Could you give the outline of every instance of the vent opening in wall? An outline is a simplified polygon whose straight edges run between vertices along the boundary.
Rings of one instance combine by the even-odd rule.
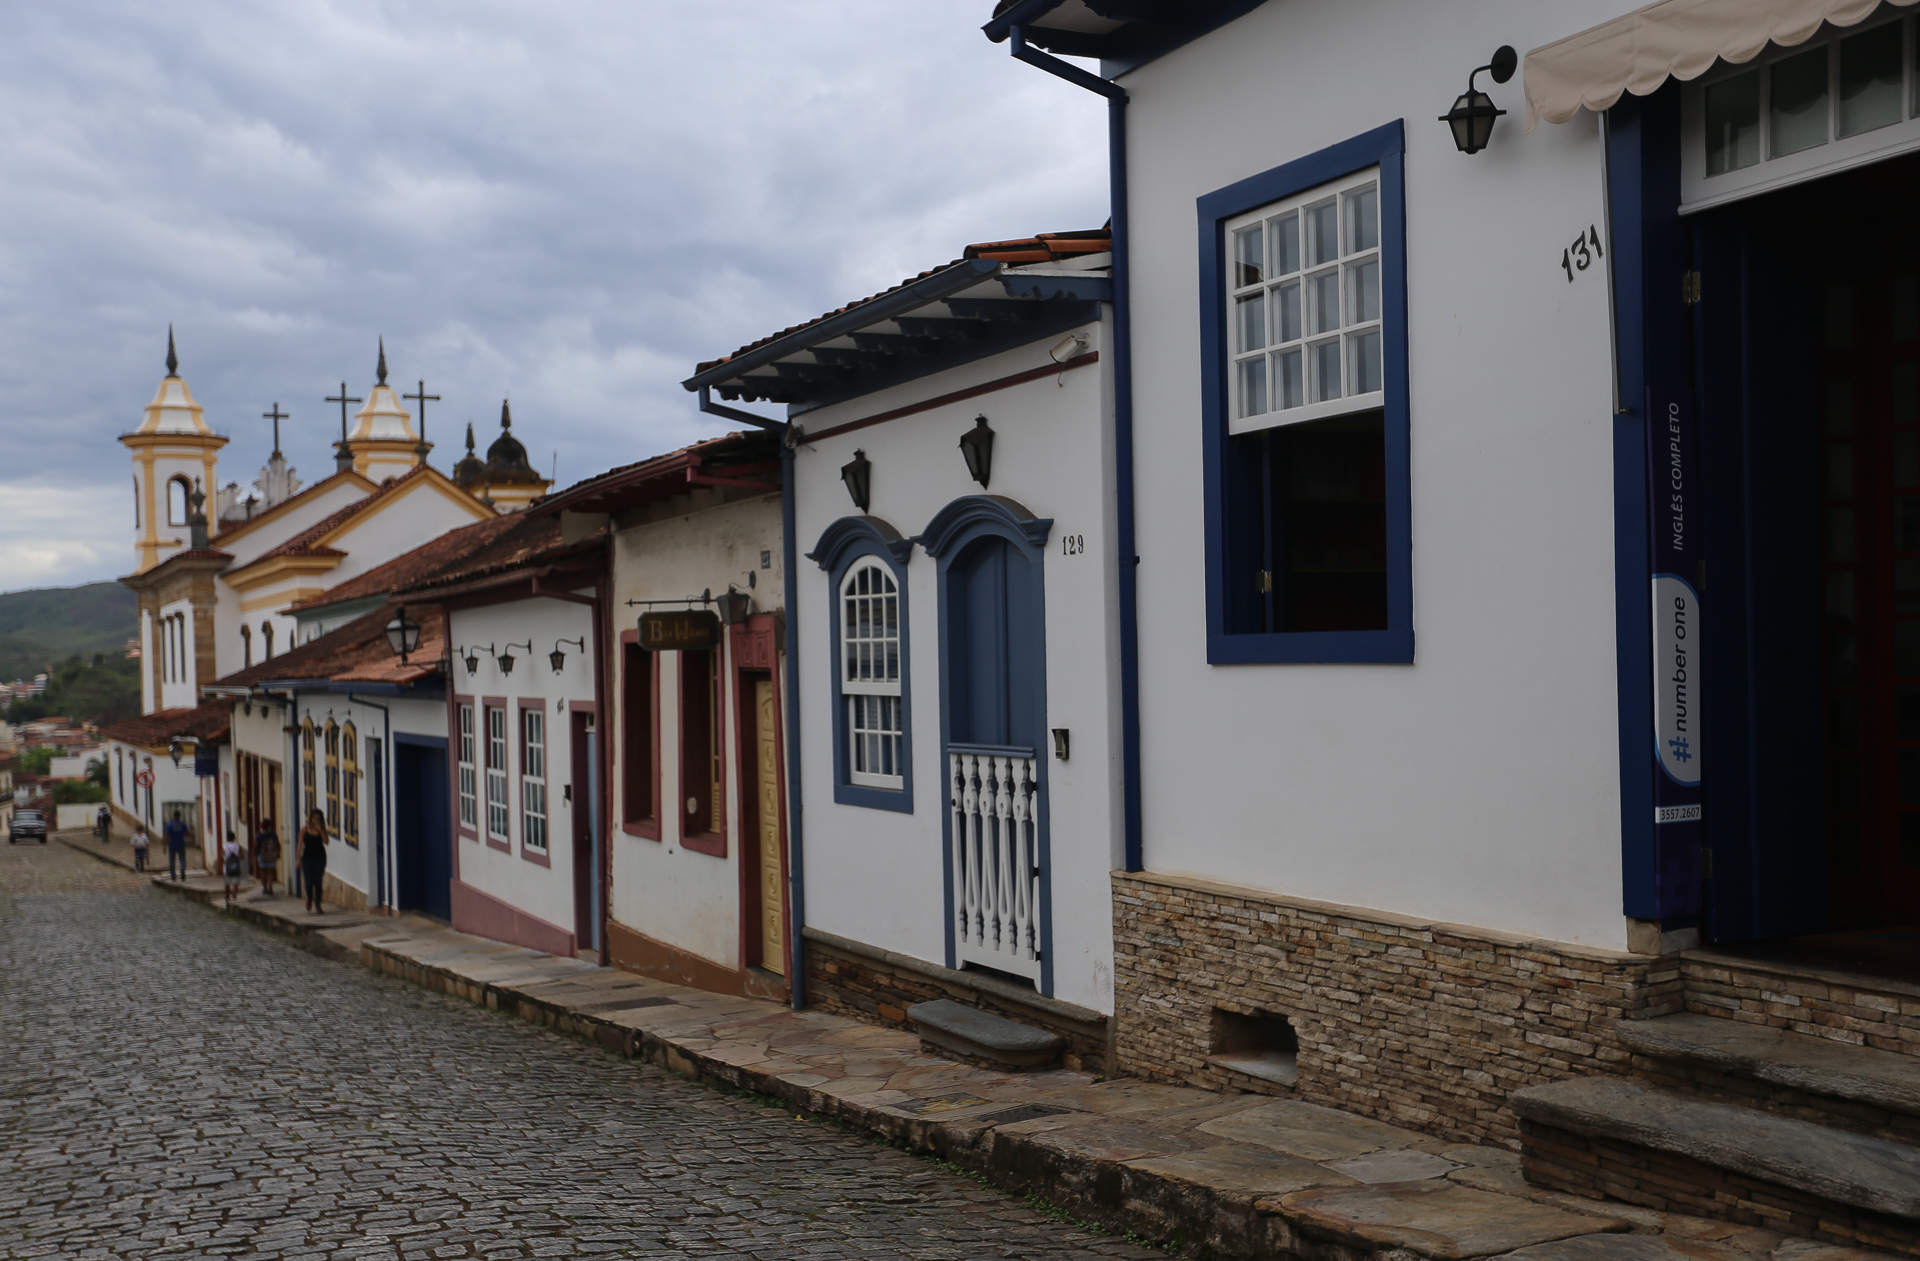
[[[1298,1037],[1290,1019],[1283,1014],[1267,1012],[1242,1013],[1216,1007],[1211,1022],[1209,1064],[1271,1083],[1291,1087],[1297,1082]]]

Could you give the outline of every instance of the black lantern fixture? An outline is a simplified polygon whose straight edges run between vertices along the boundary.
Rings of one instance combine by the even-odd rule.
[[[1468,90],[1457,98],[1448,114],[1441,116],[1440,120],[1449,124],[1458,151],[1469,155],[1482,151],[1488,146],[1495,120],[1507,112],[1494,106],[1490,97],[1476,88],[1475,79],[1480,72],[1488,72],[1495,83],[1503,84],[1511,79],[1518,64],[1518,56],[1512,46],[1504,45],[1495,51],[1489,63],[1470,72]]]
[[[573,644],[579,652],[584,653],[584,636],[573,640],[557,639],[553,650],[550,654],[549,658],[553,673],[557,675],[562,672],[566,655],[560,650],[562,644]]]
[[[418,648],[421,629],[420,624],[407,617],[405,607],[400,605],[394,617],[385,627],[385,633],[391,649],[400,656],[403,664],[408,664],[408,655]]]
[[[466,647],[468,648],[456,649],[456,654],[462,656],[470,677],[477,673],[481,650],[476,647]],[[494,652],[491,644],[485,651],[490,655]]]
[[[722,623],[730,626],[743,624],[752,613],[752,598],[749,592],[738,590],[730,585],[728,591],[715,599]]]
[[[856,449],[854,459],[841,468],[840,475],[855,505],[864,513],[868,511],[870,503],[871,463],[866,457],[863,450]]]
[[[984,415],[978,415],[974,427],[965,433],[960,440],[959,445],[968,468],[970,476],[984,488],[989,485],[991,469],[993,444],[995,435]]]
[[[524,647],[530,656],[533,650],[530,640],[522,645],[511,642],[504,646],[496,659],[498,665],[503,675],[510,675],[515,659],[509,650],[515,646]]]
[[[176,768],[181,765],[185,750],[183,742],[178,738],[173,738],[169,744],[169,754]]]

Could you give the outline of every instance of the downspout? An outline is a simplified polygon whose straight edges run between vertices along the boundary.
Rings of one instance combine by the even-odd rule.
[[[380,843],[375,845],[379,867],[376,890],[388,915],[394,915],[392,891],[397,873],[388,871],[394,847],[391,820],[395,790],[393,767],[393,746],[390,711],[387,706],[364,699],[349,691],[346,695],[348,702],[380,710],[383,717],[383,747],[382,751],[384,792],[380,803],[379,820],[381,831]]]
[[[788,424],[713,402],[708,386],[698,389],[700,411],[781,433],[783,439],[781,447],[782,484],[783,594],[785,605],[785,698],[784,702],[788,830],[789,967],[790,1005],[795,1011],[806,1008],[803,928],[805,924],[804,861],[799,723],[800,701],[798,662],[797,571],[795,454],[792,429]]]
[[[613,747],[611,720],[613,702],[607,687],[606,643],[612,632],[608,610],[612,541],[610,529],[601,568],[595,580],[593,597],[583,597],[568,591],[544,587],[536,574],[530,587],[534,596],[589,605],[594,655],[593,683],[599,771],[597,820],[590,815],[593,844],[599,858],[598,921],[593,927],[598,940],[598,959],[601,966],[611,966],[609,933],[611,886],[612,785],[611,778]]]
[[[1108,101],[1110,202],[1112,246],[1115,461],[1121,691],[1124,871],[1140,871],[1144,867],[1140,767],[1140,705],[1139,701],[1135,473],[1133,434],[1133,388],[1131,364],[1130,274],[1126,126],[1127,90],[1025,43],[1023,27],[1013,25],[1008,34],[1012,56],[1104,98]]]

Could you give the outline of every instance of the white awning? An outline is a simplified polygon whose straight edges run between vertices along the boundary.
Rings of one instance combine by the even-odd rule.
[[[1573,117],[1582,107],[1599,112],[1612,106],[1625,91],[1641,97],[1652,93],[1671,77],[1691,81],[1721,59],[1738,64],[1756,57],[1769,43],[1792,47],[1812,37],[1825,22],[1842,27],[1858,24],[1877,10],[1883,0],[1663,0],[1611,21],[1528,52],[1524,61],[1528,132],[1542,119],[1559,124]],[[1920,0],[1884,0],[1903,8]]]

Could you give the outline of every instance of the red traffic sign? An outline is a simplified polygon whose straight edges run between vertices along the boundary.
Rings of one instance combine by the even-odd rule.
[[[134,778],[137,785],[143,788],[150,788],[154,785],[155,779],[153,772],[149,769],[142,769],[136,773]]]

